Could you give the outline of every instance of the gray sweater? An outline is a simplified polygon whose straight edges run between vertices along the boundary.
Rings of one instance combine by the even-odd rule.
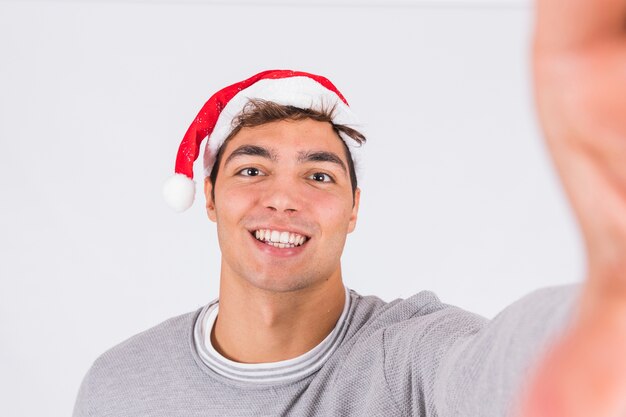
[[[431,292],[421,292],[407,299],[386,303],[376,297],[359,295],[351,290],[341,332],[336,332],[332,350],[316,359],[317,365],[304,372],[276,381],[231,378],[209,363],[197,343],[201,319],[207,312],[207,307],[170,319],[119,344],[99,357],[85,376],[75,404],[74,417],[105,417],[310,416],[492,416],[505,417],[515,401],[517,393],[535,358],[567,325],[579,288],[568,286],[539,290],[512,304],[491,321],[458,308],[444,304]]]

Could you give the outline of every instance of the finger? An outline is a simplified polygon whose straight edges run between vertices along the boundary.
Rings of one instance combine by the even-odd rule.
[[[536,0],[536,8],[535,37],[537,45],[540,49],[560,50],[577,49],[596,41],[624,39],[626,34],[626,0]]]

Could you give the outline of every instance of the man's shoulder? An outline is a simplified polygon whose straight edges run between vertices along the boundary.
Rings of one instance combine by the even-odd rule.
[[[111,369],[132,368],[145,368],[147,365],[165,361],[169,362],[182,359],[187,356],[190,345],[193,323],[200,309],[196,309],[192,311],[169,318],[156,325],[130,337],[105,351],[93,363],[90,373],[108,373]]]
[[[102,353],[93,363],[83,379],[75,405],[74,416],[109,415],[120,415],[119,407],[127,407],[141,409],[141,404],[136,403],[136,399],[145,398],[158,387],[172,380],[180,380],[177,376],[190,373],[195,366],[191,353],[191,339],[193,323],[200,309],[168,319],[121,342]]]
[[[380,321],[389,323],[402,322],[415,318],[427,316],[444,311],[448,313],[473,314],[456,307],[442,302],[436,294],[431,291],[425,290],[414,294],[406,298],[399,298],[389,302],[385,302],[378,297],[370,295],[364,296],[352,291],[353,300],[357,300],[357,313],[367,316],[368,321]]]
[[[457,328],[464,333],[477,331],[487,322],[485,318],[455,306],[442,302],[433,291],[421,291],[409,297],[386,302],[375,296],[363,296],[353,293],[358,300],[354,317],[354,321],[360,329],[359,334],[382,338],[383,332],[388,341],[395,339],[409,341],[427,333],[431,333],[437,327],[441,327],[443,332],[450,332],[453,328]]]

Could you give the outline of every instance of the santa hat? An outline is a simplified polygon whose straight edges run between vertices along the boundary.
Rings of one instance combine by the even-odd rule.
[[[258,99],[305,109],[321,110],[334,108],[332,116],[333,123],[348,126],[357,124],[357,120],[344,97],[329,80],[321,76],[303,72],[287,70],[268,70],[255,75],[247,79],[224,88],[210,97],[191,124],[183,138],[178,150],[175,167],[175,174],[166,181],[162,192],[169,205],[177,211],[184,211],[192,205],[195,193],[195,184],[193,180],[193,164],[198,157],[201,142],[208,137],[204,155],[204,172],[207,177],[210,173],[218,151],[233,129],[232,121],[244,108],[250,99]],[[356,166],[360,144],[340,131],[341,137],[349,148]]]

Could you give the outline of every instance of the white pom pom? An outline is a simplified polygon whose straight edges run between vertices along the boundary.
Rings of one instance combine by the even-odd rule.
[[[164,183],[163,190],[163,196],[166,201],[175,211],[180,212],[184,211],[189,208],[193,204],[195,193],[195,182],[188,177],[182,174],[176,174],[171,177]]]

